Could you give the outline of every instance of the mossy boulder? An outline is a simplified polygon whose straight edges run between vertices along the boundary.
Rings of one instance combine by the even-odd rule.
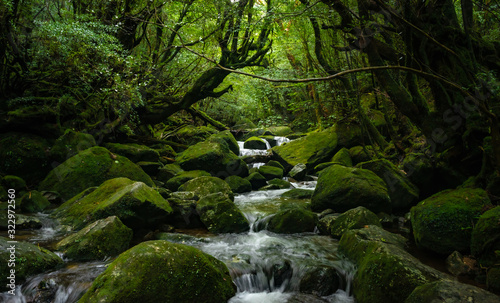
[[[375,155],[375,153],[373,150],[372,146],[368,145],[364,147],[357,145],[359,146],[350,147],[349,152],[352,162],[353,165],[363,162],[371,161]]]
[[[230,176],[224,179],[224,181],[228,184],[231,189],[233,193],[241,193],[250,192],[252,189],[252,184],[248,180],[238,176]]]
[[[40,191],[55,191],[59,193],[63,199],[69,199],[87,188],[101,185],[104,181],[115,178],[123,177],[142,182],[149,186],[154,186],[152,179],[139,167],[128,159],[119,155],[115,155],[105,148],[96,146],[85,150],[70,158],[60,165],[53,169],[41,183],[39,187]]]
[[[243,177],[248,176],[248,168],[247,164],[231,151],[228,145],[212,141],[204,141],[191,146],[179,155],[176,160],[183,170],[197,170],[202,169],[207,171],[213,176],[224,178],[231,175],[237,175]]]
[[[267,166],[271,166],[279,168],[283,170],[284,172],[284,168],[283,165],[282,165],[277,161],[273,160],[269,160],[266,164]]]
[[[16,230],[31,229],[38,229],[42,227],[42,223],[39,218],[29,216],[16,213],[15,218],[15,226]],[[0,213],[0,230],[8,230],[9,228],[9,221],[7,211]]]
[[[99,188],[91,188],[86,190],[64,203],[56,209],[55,216],[59,218],[64,224],[72,226],[77,229],[81,228],[90,223],[113,215],[119,217],[124,224],[131,228],[140,228],[153,227],[163,222],[172,209],[168,202],[157,192],[142,182],[135,181],[125,178],[117,178],[105,181]]]
[[[203,176],[191,180],[185,183],[179,187],[179,191],[189,191],[194,193],[201,198],[207,195],[215,193],[221,193],[228,197],[232,202],[234,199],[234,195],[229,185],[225,181],[221,179],[216,177]]]
[[[52,160],[61,163],[82,151],[94,146],[96,146],[96,142],[93,136],[90,134],[78,132],[71,129],[67,129],[62,136],[57,139],[54,144],[50,150],[50,155]]]
[[[187,125],[175,132],[175,137],[177,142],[187,145],[193,145],[199,142],[205,141],[207,139],[212,135],[217,133],[217,130],[210,127],[202,126]]]
[[[56,246],[56,250],[63,252],[64,256],[69,259],[82,261],[97,260],[101,260],[107,257],[115,256],[128,249],[130,241],[133,233],[131,229],[125,226],[117,216],[111,216],[110,217],[96,221],[88,225],[76,233],[69,236],[58,242]]]
[[[283,208],[272,216],[269,220],[266,229],[272,232],[278,233],[289,234],[295,233],[310,232],[314,231],[316,225],[317,219],[316,214],[304,208],[305,207],[296,206],[294,207],[287,207]]]
[[[293,132],[291,128],[288,126],[270,126],[272,127],[268,127],[268,130],[274,134],[276,136],[286,136],[292,133]]]
[[[498,206],[485,212],[480,216],[472,231],[471,244],[471,252],[478,260],[481,265],[487,267],[500,263],[500,206]]]
[[[250,149],[267,150],[268,148],[268,143],[266,143],[266,141],[258,137],[253,136],[244,141],[244,145],[243,145],[245,149]]]
[[[21,205],[21,210],[24,212],[30,213],[34,213],[42,211],[49,207],[51,205],[47,198],[44,196],[38,191],[34,190],[27,193],[22,196],[19,202],[20,207]]]
[[[0,134],[0,173],[3,175],[15,175],[22,178],[31,184],[38,182],[44,178],[51,169],[51,161],[49,156],[49,152],[51,145],[47,140],[41,137],[34,135],[15,132]]]
[[[357,303],[399,303],[404,301],[416,287],[445,278],[445,274],[423,264],[417,259],[403,249],[407,240],[402,236],[390,233],[377,226],[370,225],[365,228],[349,230],[341,237],[338,250],[357,265],[357,269],[353,282],[353,293]]]
[[[342,279],[341,279],[339,274],[335,268],[330,266],[319,266],[307,268],[302,278],[299,283],[299,289],[301,293],[314,294],[318,296],[327,296],[337,291],[342,283]],[[308,300],[303,302],[309,302]]]
[[[0,290],[4,291],[13,289],[6,284],[10,284],[10,279],[7,278],[11,275],[10,269],[15,269],[15,283],[19,285],[29,277],[63,265],[63,261],[60,257],[46,249],[33,244],[18,241],[16,244],[8,243],[9,239],[8,238],[0,237],[0,257],[2,261],[0,264]],[[12,254],[13,250],[11,250],[13,244],[15,247],[15,254],[13,257]],[[15,263],[15,268],[8,265],[11,263]]]
[[[279,189],[288,189],[292,186],[291,183],[285,180],[276,178],[268,181],[269,186],[270,185],[273,185],[277,187]]]
[[[319,176],[317,185],[311,200],[311,209],[318,212],[327,209],[332,209],[338,212],[344,212],[348,210],[359,206],[363,206],[376,213],[383,211],[384,212],[390,213],[392,209],[390,198],[384,181],[371,171],[363,169],[345,167],[340,165],[332,165],[322,171]]]
[[[14,189],[16,192],[16,196],[18,196],[20,191],[21,192],[26,191],[27,189],[27,185],[25,181],[25,180],[20,177],[12,175],[5,175],[1,180],[1,184],[7,189]]]
[[[487,277],[486,281],[488,290],[496,293],[500,293],[500,267],[496,267],[490,268],[487,273]]]
[[[348,149],[344,147],[345,148],[340,149],[332,158],[330,162],[341,165],[349,167],[353,166],[352,160]]]
[[[496,302],[500,302],[499,296],[478,287],[472,285],[461,283],[457,281],[447,280],[441,280],[425,284],[417,287],[403,303],[417,303],[428,302],[432,303],[445,302],[488,302],[492,303]]]
[[[159,169],[156,178],[157,180],[162,182],[166,182],[184,170],[178,165],[176,164],[167,164],[165,165]]]
[[[233,284],[227,266],[213,257],[195,248],[181,244],[177,244],[161,240],[154,240],[141,243],[124,252],[114,261],[108,267],[102,274],[98,276],[90,288],[78,302],[83,303],[105,302],[110,303],[159,302],[170,303],[215,303],[226,302],[236,294],[236,288]]]
[[[185,183],[193,179],[204,176],[212,176],[208,172],[201,170],[194,170],[192,171],[182,171],[177,174],[173,177],[167,180],[165,187],[172,191],[177,191],[180,186]]]
[[[203,196],[198,202],[196,208],[201,220],[207,228],[210,231],[214,233],[237,233],[244,232],[249,230],[249,225],[248,221],[243,214],[229,198],[224,194],[220,192],[215,193]]]
[[[334,222],[330,227],[330,235],[335,238],[340,238],[343,234],[349,230],[354,229],[358,229],[363,228],[368,225],[372,225],[382,227],[379,219],[376,214],[361,206],[349,210],[338,216]]]
[[[143,145],[130,143],[126,144],[114,143],[108,143],[104,146],[111,152],[125,157],[135,163],[143,161],[148,162],[158,162],[160,157],[159,152],[147,146]]]
[[[328,161],[335,153],[337,151],[338,139],[337,132],[331,128],[321,132],[312,133],[307,136],[300,138],[283,145],[274,147],[272,149],[272,155],[274,159],[282,164],[287,172],[296,165],[302,162],[310,170],[320,163]]]
[[[408,210],[410,207],[415,205],[418,200],[419,194],[418,188],[392,163],[385,159],[379,159],[360,163],[355,167],[371,170],[385,182],[387,186],[393,209],[398,210]]]
[[[472,231],[481,213],[482,208],[491,204],[487,194],[483,189],[465,189],[448,190],[438,193],[418,203],[419,204],[411,209],[411,222],[414,236],[417,246],[440,254],[449,255],[455,250],[464,253],[468,253],[470,249]]]
[[[138,161],[140,162],[136,162],[136,163],[144,172],[150,176],[155,176],[158,174],[159,170],[163,165],[159,162],[154,162]]]
[[[282,169],[277,167],[264,165],[258,168],[258,172],[268,180],[275,179],[282,179],[283,177],[283,171]]]
[[[434,166],[431,159],[423,153],[408,153],[401,164],[401,168],[405,171],[407,176],[413,184],[415,184],[420,190],[421,198],[426,198],[437,192],[433,189],[437,186],[433,183],[436,181],[443,182],[443,180],[434,180],[433,176],[434,174]]]
[[[303,181],[306,176],[307,172],[307,167],[306,165],[302,163],[298,163],[289,171],[288,175],[289,177],[299,181]]]
[[[266,178],[259,173],[257,172],[253,172],[255,173],[251,173],[248,177],[244,178],[246,179],[251,183],[252,187],[253,190],[257,190],[262,187],[266,186],[267,184]]]
[[[233,153],[238,156],[240,152],[239,146],[238,143],[232,134],[229,130],[226,130],[210,136],[207,141],[218,142],[222,144],[226,144]]]
[[[282,194],[281,195],[282,198],[293,199],[310,199],[312,196],[314,192],[314,190],[302,189],[298,188],[294,188]]]

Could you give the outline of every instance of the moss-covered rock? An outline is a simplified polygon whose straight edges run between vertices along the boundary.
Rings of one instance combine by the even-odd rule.
[[[125,177],[132,180],[144,182],[147,186],[155,186],[150,177],[139,167],[126,158],[112,153],[103,147],[92,147],[81,152],[65,161],[65,162],[53,169],[41,183],[39,187],[40,191],[55,191],[59,193],[63,199],[69,199],[89,187],[98,186],[107,180],[120,177]]]
[[[435,181],[433,177],[434,173],[434,165],[429,157],[422,153],[408,153],[402,163],[401,168],[405,171],[407,176],[413,184],[415,184],[420,190],[421,198],[426,198],[437,191],[433,190],[436,186],[434,183]],[[436,181],[443,182],[443,180],[438,180]]]
[[[250,182],[248,180],[238,176],[230,176],[224,179],[224,181],[228,184],[231,189],[233,193],[242,193],[249,192],[252,190],[252,186]]]
[[[227,183],[223,180],[216,177],[203,176],[191,180],[185,183],[179,187],[179,191],[187,191],[194,192],[197,196],[201,198],[207,195],[215,193],[221,193],[228,197],[232,202],[234,199],[234,195],[231,189]]]
[[[49,157],[49,151],[51,146],[47,140],[39,136],[14,132],[0,134],[0,173],[4,175],[16,175],[22,178],[31,184],[38,182],[44,178],[51,169],[51,161]]]
[[[13,268],[15,271],[14,276],[15,284],[21,284],[27,277],[47,271],[63,264],[63,260],[55,254],[46,249],[33,244],[18,241],[16,244],[8,243],[9,239],[0,236],[0,257],[2,261],[0,264],[0,290],[3,291],[14,289],[15,287],[8,286],[11,282],[9,277]],[[15,245],[15,254],[13,255],[14,250],[10,249]],[[15,267],[11,264],[15,264]]]
[[[275,179],[282,179],[283,177],[283,171],[282,169],[277,167],[264,165],[258,168],[258,172],[268,180]]]
[[[96,146],[95,138],[91,135],[86,133],[77,132],[71,129],[67,129],[63,135],[56,140],[50,151],[51,160],[61,163],[82,151],[91,147]]]
[[[271,166],[279,168],[283,170],[284,172],[284,167],[279,162],[274,160],[271,160],[266,163],[267,166]]]
[[[196,209],[199,215],[201,220],[207,228],[210,231],[214,233],[237,233],[244,232],[249,230],[249,225],[248,221],[243,214],[229,198],[224,194],[220,192],[215,193],[203,196],[198,202]]]
[[[144,172],[150,176],[155,176],[158,174],[159,170],[163,165],[159,162],[152,162],[140,161],[136,163]]]
[[[274,134],[276,136],[286,136],[292,133],[293,132],[291,128],[287,126],[270,126],[272,127],[268,127],[268,130]]]
[[[289,171],[288,176],[298,181],[302,181],[306,177],[307,171],[307,167],[306,165],[302,163],[298,163]]]
[[[207,141],[217,142],[222,144],[226,144],[233,153],[238,156],[240,152],[239,146],[236,140],[232,134],[229,130],[226,130],[210,136]]]
[[[295,233],[310,232],[314,231],[316,224],[317,220],[317,216],[312,212],[302,207],[287,207],[282,209],[273,215],[269,220],[266,229],[272,232],[279,233],[290,234]]]
[[[25,181],[20,177],[12,175],[5,175],[1,180],[1,184],[7,189],[13,189],[17,192],[16,196],[20,194],[18,193],[27,190],[27,185]]]
[[[121,254],[116,260],[112,262],[104,272],[98,276],[90,288],[78,302],[82,303],[91,302],[124,303],[147,302],[183,303],[197,302],[202,303],[214,303],[227,302],[236,292],[227,268],[224,264],[213,257],[195,248],[181,244],[176,244],[161,240],[142,242]]]
[[[268,149],[268,143],[261,138],[257,137],[254,136],[247,139],[244,143],[244,148],[247,149],[253,149],[264,150]]]
[[[85,261],[92,260],[101,260],[107,257],[118,255],[128,248],[133,232],[121,222],[119,218],[115,216],[111,216],[105,219],[98,220],[88,225],[78,232],[67,237],[57,243],[56,250],[63,252],[64,256],[73,260]]]
[[[498,267],[491,268],[488,270],[487,275],[487,279],[486,281],[488,290],[496,293],[500,293],[500,267],[496,266]],[[487,301],[483,301],[481,302],[485,302]]]
[[[177,142],[187,145],[193,145],[199,142],[205,141],[207,139],[212,135],[217,133],[217,130],[210,127],[202,126],[187,125],[175,132],[175,137]]]
[[[238,129],[251,129],[256,128],[256,125],[248,118],[241,118],[233,127],[233,128]]]
[[[456,190],[447,190],[436,194],[422,201],[416,206],[411,209],[411,222],[415,241],[418,247],[427,249],[442,254],[448,255],[456,250],[463,253],[469,252],[470,248],[472,230],[478,219],[481,213],[481,209],[491,203],[486,192],[481,189],[458,189]]]
[[[315,174],[319,174],[322,170],[335,164],[339,164],[338,163],[330,162],[324,162],[326,163],[322,163],[316,166],[315,166],[313,171]]]
[[[311,208],[315,211],[322,211],[329,208],[339,212],[344,212],[348,210],[359,206],[363,206],[372,211],[377,213],[382,211],[390,213],[392,208],[390,198],[384,181],[371,171],[363,169],[345,167],[340,165],[332,165],[322,171],[318,178],[318,182],[311,201]]]
[[[177,163],[185,170],[197,170],[202,169],[207,171],[213,176],[224,178],[231,175],[237,175],[243,177],[248,176],[248,167],[245,162],[232,152],[227,144],[222,144],[218,142],[208,141],[204,141],[191,146],[176,158]]]
[[[288,191],[287,191],[281,195],[282,198],[293,199],[310,199],[312,196],[314,192],[313,190],[304,189],[296,188],[295,188]]]
[[[39,212],[44,210],[51,205],[50,204],[50,203],[46,197],[42,195],[43,194],[39,192],[35,190],[27,193],[22,196],[19,202],[19,204],[21,207],[22,212],[33,213]]]
[[[471,252],[478,260],[482,266],[488,267],[500,262],[500,205],[483,213],[479,218],[473,229],[471,239]]]
[[[332,158],[330,162],[341,165],[345,166],[350,167],[353,165],[352,160],[350,156],[349,151],[348,149],[344,147],[345,148],[340,149]]]
[[[165,183],[178,174],[184,170],[178,165],[176,164],[166,164],[158,170],[158,172],[156,178],[158,181],[165,182]]]
[[[167,201],[157,192],[143,183],[124,178],[117,178],[105,181],[99,188],[84,191],[66,202],[57,208],[55,214],[63,223],[78,229],[96,220],[105,218],[109,216],[117,216],[126,225],[131,228],[140,228],[151,227],[163,222],[172,209]]]
[[[291,187],[292,186],[291,183],[285,180],[276,178],[268,181],[268,184],[271,185],[277,186],[278,189],[287,189]]]
[[[135,163],[143,161],[148,162],[159,162],[159,153],[155,150],[144,145],[129,143],[130,144],[108,143],[105,146],[108,150],[114,153],[118,154],[127,158]]]
[[[353,165],[363,162],[371,161],[375,155],[375,153],[373,150],[372,146],[369,145],[364,147],[357,145],[359,146],[350,147],[349,152],[352,162]]]
[[[377,215],[365,208],[361,206],[356,208],[351,209],[338,216],[335,221],[330,228],[330,235],[335,238],[340,238],[343,234],[349,230],[363,228],[368,225],[372,225],[382,227],[380,220]]]
[[[439,281],[431,282],[417,287],[403,303],[416,303],[429,302],[433,303],[444,302],[488,302],[500,302],[500,298],[496,295],[478,287],[471,285],[449,280],[441,280]]]
[[[253,172],[255,173],[251,173],[248,177],[244,178],[246,179],[251,183],[252,187],[253,190],[257,190],[262,187],[267,185],[267,183],[266,178],[259,173],[257,172]]]
[[[392,203],[393,209],[398,210],[408,210],[410,207],[415,205],[418,200],[419,194],[418,188],[393,164],[387,160],[383,159],[379,159],[360,163],[355,167],[371,170],[385,182],[387,186],[389,195]]]
[[[30,229],[38,229],[42,227],[42,222],[38,218],[25,215],[19,214],[16,213],[15,218],[15,229],[17,230]],[[9,228],[9,221],[7,211],[0,213],[0,230],[8,230]]]
[[[370,225],[365,228],[347,231],[340,240],[338,250],[357,265],[357,269],[353,283],[353,293],[357,303],[399,303],[404,301],[416,287],[447,277],[446,275],[422,263],[403,249],[406,241],[404,237],[386,231],[379,227]]]
[[[204,176],[211,176],[208,172],[201,170],[194,170],[192,171],[182,171],[177,174],[173,177],[167,180],[165,187],[172,191],[177,191],[180,186],[185,183],[193,179]]]
[[[340,277],[337,271],[334,267],[328,266],[320,266],[308,268],[299,283],[299,290],[303,293],[314,294],[318,296],[326,296],[331,294],[337,291],[342,282]]]

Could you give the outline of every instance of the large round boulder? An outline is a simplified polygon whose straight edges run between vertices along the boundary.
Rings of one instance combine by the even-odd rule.
[[[208,139],[208,141],[217,142],[221,143],[222,144],[226,144],[233,153],[238,156],[240,152],[240,149],[238,143],[231,132],[228,130],[211,135]]]
[[[471,189],[465,188],[454,190],[446,190],[436,194],[418,203],[419,204],[411,209],[411,222],[414,236],[417,246],[440,254],[447,255],[451,254],[454,250],[464,253],[468,253],[470,249],[472,231],[481,213],[482,208],[491,204],[487,194],[483,189]]]
[[[500,206],[498,206],[485,212],[480,216],[472,231],[471,246],[471,252],[479,261],[482,266],[489,267],[500,262],[500,254],[498,253],[500,250]]]
[[[279,233],[290,234],[295,233],[310,232],[314,231],[316,226],[317,218],[316,214],[304,208],[305,207],[296,206],[294,207],[286,207],[282,209],[270,217],[266,229],[272,232]]]
[[[244,143],[244,148],[249,149],[255,149],[264,150],[268,149],[268,143],[264,140],[258,137],[256,137],[254,136],[247,139]]]
[[[99,188],[90,188],[80,193],[57,208],[55,214],[63,223],[72,226],[77,229],[81,228],[93,221],[115,215],[126,225],[131,228],[138,228],[153,227],[158,224],[163,223],[165,219],[172,211],[172,209],[168,202],[157,192],[142,182],[133,181],[126,178],[117,178],[105,181]]]
[[[338,216],[330,227],[329,231],[331,236],[335,238],[340,238],[343,234],[349,230],[363,228],[368,225],[372,225],[382,227],[380,220],[377,215],[365,208],[361,206],[356,208],[351,209]]]
[[[231,189],[227,183],[223,180],[216,177],[203,176],[191,180],[185,183],[179,187],[179,191],[186,191],[193,192],[200,198],[210,194],[217,193],[221,193],[225,195],[232,201],[234,200],[234,195]]]
[[[281,179],[283,176],[283,171],[282,169],[277,167],[264,165],[264,166],[259,167],[257,171],[268,180],[276,179]]]
[[[90,288],[79,301],[81,303],[94,302],[121,303],[152,302],[177,303],[215,303],[226,302],[235,295],[236,288],[233,284],[227,266],[213,257],[195,248],[181,244],[176,244],[162,240],[144,242],[135,246],[123,253],[114,261],[108,267],[102,274],[98,276]]]
[[[71,129],[67,129],[63,135],[56,140],[50,151],[51,160],[61,163],[80,152],[91,147],[96,146],[95,138],[90,134],[86,133],[77,132]]]
[[[249,223],[243,214],[231,200],[224,194],[220,192],[206,195],[199,200],[196,206],[196,210],[199,215],[201,220],[208,230],[214,233],[237,233],[244,232],[249,230]]]
[[[177,191],[181,185],[193,179],[204,176],[211,176],[208,172],[201,170],[195,170],[191,171],[181,171],[178,173],[173,177],[167,180],[165,187],[172,191]]]
[[[225,177],[225,182],[230,186],[231,190],[235,193],[241,193],[250,192],[252,189],[252,184],[248,180],[238,176],[230,176],[226,178]]]
[[[96,146],[85,150],[70,158],[51,171],[39,186],[39,190],[44,191],[55,191],[59,193],[63,199],[69,199],[87,188],[100,185],[107,180],[120,177],[125,177],[132,180],[144,182],[147,186],[154,186],[152,179],[139,167],[126,158],[112,153],[105,148]]]
[[[328,209],[332,209],[338,212],[344,212],[348,210],[359,206],[363,206],[376,213],[383,211],[384,212],[390,213],[392,209],[391,202],[385,182],[373,172],[365,169],[352,168],[339,165],[334,165],[325,168],[319,176],[317,185],[311,200],[311,209],[318,212]]]
[[[112,152],[125,157],[135,163],[143,161],[144,162],[158,162],[160,157],[159,152],[147,146],[138,144],[131,143],[127,144],[113,143],[108,143],[104,146]]]
[[[478,287],[471,285],[449,280],[441,280],[422,285],[416,288],[404,302],[405,303],[418,303],[427,302],[431,303],[460,302],[500,302],[499,296]]]
[[[117,216],[111,216],[105,219],[98,220],[88,225],[78,232],[67,237],[58,242],[56,246],[57,250],[62,252],[66,258],[83,261],[94,260],[101,260],[107,257],[115,256],[128,249],[133,234],[132,230],[123,224]]]

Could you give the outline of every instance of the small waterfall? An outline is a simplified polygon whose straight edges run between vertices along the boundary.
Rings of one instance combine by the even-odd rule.
[[[290,142],[291,140],[285,137],[276,136],[275,138],[274,136],[275,143],[276,141],[276,146],[280,146],[284,143]]]

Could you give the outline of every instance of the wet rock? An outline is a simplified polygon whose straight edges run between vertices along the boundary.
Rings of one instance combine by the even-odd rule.
[[[283,177],[283,170],[277,167],[269,166],[265,165],[258,168],[258,172],[268,180],[275,179],[282,179]]]
[[[488,267],[500,263],[500,206],[498,206],[485,212],[480,216],[473,228],[471,240],[471,252],[478,260],[481,266]]]
[[[271,290],[272,289],[277,289],[281,288],[284,283],[290,280],[293,274],[293,270],[291,264],[288,260],[285,260],[281,263],[276,263],[271,266],[270,275],[267,279],[274,285],[270,285]]]
[[[294,179],[298,181],[303,181],[305,177],[307,172],[307,168],[305,164],[301,163],[298,163],[292,168],[288,174],[289,177]]]
[[[208,139],[208,141],[217,142],[218,142],[222,144],[226,144],[231,151],[236,155],[238,156],[240,152],[239,146],[236,140],[232,134],[229,130],[228,130],[211,135]]]
[[[172,191],[177,191],[181,185],[193,179],[204,176],[211,176],[208,172],[201,170],[194,170],[192,171],[182,171],[177,174],[166,182],[165,187]]]
[[[375,156],[375,152],[373,150],[372,146],[368,145],[364,147],[357,145],[359,146],[350,147],[349,152],[352,162],[353,165],[363,162],[371,161]]]
[[[399,303],[404,301],[416,287],[445,278],[450,277],[424,264],[404,250],[406,239],[401,236],[388,232],[379,227],[370,225],[366,228],[347,231],[340,240],[338,250],[357,265],[357,271],[354,277],[353,286],[353,292],[357,302],[362,303]]]
[[[252,187],[252,190],[257,190],[262,187],[267,185],[266,178],[259,173],[257,172],[253,172],[255,173],[251,173],[248,177],[245,178],[251,183]]]
[[[173,212],[168,218],[168,222],[173,225],[177,228],[197,228],[204,227],[204,225],[201,221],[199,215],[196,209],[198,197],[196,200],[189,199],[173,198],[173,197],[168,199],[168,200],[172,207]]]
[[[301,207],[295,207],[289,208],[282,209],[276,213],[270,218],[266,229],[272,232],[289,234],[294,233],[310,232],[314,231],[316,224],[317,220],[317,216],[312,212]]]
[[[155,234],[155,239],[158,240],[163,240],[175,243],[183,244],[190,243],[204,243],[209,242],[205,239],[196,237],[184,234],[178,233],[173,233],[161,232],[163,233],[159,233]]]
[[[266,141],[258,137],[254,137],[256,136],[246,139],[244,143],[244,148],[247,149],[251,149],[266,150],[267,148],[267,146]]]
[[[19,214],[15,214],[15,224],[16,230],[31,229],[38,229],[42,227],[42,224],[39,218]],[[9,221],[7,211],[0,213],[0,230],[8,230]]]
[[[341,165],[349,167],[353,166],[352,160],[350,156],[349,151],[347,148],[342,148],[333,156],[330,162]]]
[[[227,268],[224,264],[213,257],[195,248],[180,244],[176,244],[161,240],[142,242],[121,254],[116,260],[112,262],[104,272],[98,276],[90,288],[78,302],[83,303],[90,302],[127,303],[143,302],[210,303],[226,302],[236,294],[236,288],[233,284]]]
[[[363,228],[368,225],[372,225],[381,227],[380,221],[376,214],[361,206],[356,208],[351,209],[338,216],[330,227],[329,232],[330,235],[335,238],[340,238],[343,234],[349,230]]]
[[[272,126],[267,129],[276,136],[286,136],[292,133],[293,132],[291,128],[287,126]]]
[[[287,191],[281,195],[282,198],[293,199],[310,199],[312,196],[314,191],[312,190],[296,188]]]
[[[284,172],[284,167],[277,161],[273,160],[269,160],[266,164],[267,166],[271,166],[279,168],[283,170]]]
[[[202,176],[191,180],[185,183],[179,187],[179,191],[188,191],[192,192],[197,196],[201,198],[207,195],[215,193],[221,193],[226,196],[232,201],[234,201],[234,195],[230,187],[225,181],[215,177]]]
[[[158,174],[159,170],[162,166],[163,165],[159,162],[151,162],[141,161],[136,163],[145,173],[151,176],[155,176]]]
[[[241,193],[250,192],[252,189],[252,184],[248,180],[238,176],[230,176],[224,179],[224,180],[230,187],[233,193]]]
[[[160,168],[159,169],[157,175],[157,180],[167,183],[171,178],[184,171],[183,170],[179,165],[175,164],[167,164]]]
[[[201,197],[197,204],[196,208],[201,220],[207,228],[210,231],[214,233],[237,233],[244,232],[249,230],[249,225],[248,221],[243,214],[230,199],[224,194],[220,192],[209,194]]]
[[[454,251],[451,255],[447,257],[446,262],[446,267],[449,272],[455,276],[463,275],[466,274],[471,271],[471,267],[466,263],[464,262],[464,258],[462,254],[461,255],[458,251]]]
[[[217,133],[217,130],[210,127],[202,126],[198,127],[191,125],[187,125],[177,131],[174,136],[177,142],[187,145],[193,145],[200,142],[204,141],[212,135]]]
[[[50,150],[50,154],[51,160],[56,162],[61,163],[80,152],[96,145],[95,139],[92,135],[85,133],[77,132],[71,129],[67,129],[63,135],[56,140],[54,144]]]
[[[9,239],[8,238],[0,237],[0,257],[2,261],[0,264],[0,290],[4,291],[13,289],[7,285],[11,283],[9,277],[11,274],[10,270],[14,268],[8,264],[15,263],[15,284],[21,284],[27,277],[38,274],[57,267],[63,264],[63,260],[55,254],[46,249],[33,244],[18,241],[15,245],[15,255],[12,256],[12,243],[8,243]]]
[[[39,212],[44,210],[50,206],[50,203],[46,197],[41,193],[37,191],[31,191],[23,195],[19,201],[19,205],[17,206],[20,206],[22,211],[25,212],[30,213],[34,213]]]
[[[415,303],[428,302],[432,303],[445,302],[500,302],[500,298],[496,295],[485,290],[471,285],[461,283],[456,281],[446,280],[441,280],[428,283],[417,287],[408,297],[404,302],[407,303]]]
[[[105,219],[98,220],[88,225],[78,232],[67,237],[57,243],[56,250],[63,252],[64,256],[69,259],[82,261],[97,260],[101,260],[107,257],[117,255],[128,249],[132,236],[133,232],[121,222],[117,216],[112,216]]]
[[[475,225],[483,207],[491,203],[485,191],[481,189],[459,189],[455,190],[447,190],[436,194],[418,203],[419,204],[411,209],[411,220],[415,241],[418,247],[423,248],[441,254],[450,254],[455,250],[466,253],[470,251],[470,247],[472,231]]]
[[[19,194],[19,192],[25,191],[27,190],[27,186],[25,180],[20,177],[12,175],[5,175],[1,180],[1,184],[7,189],[13,189],[17,192],[16,196],[20,195]]]
[[[144,145],[129,143],[130,144],[108,143],[104,146],[111,152],[125,157],[135,163],[143,161],[146,162],[159,162],[159,153],[155,150]]]
[[[323,266],[319,267],[311,268],[306,271],[299,284],[299,291],[303,293],[312,294],[319,296],[326,296],[332,294],[337,291],[341,283],[341,279],[336,269],[332,267]]]
[[[167,216],[172,212],[172,209],[167,201],[156,191],[141,182],[133,181],[126,178],[116,178],[107,181],[97,188],[84,191],[78,195],[64,203],[56,209],[55,214],[63,223],[78,229],[96,220],[105,218],[114,215],[120,218],[121,221],[130,228],[137,228],[155,226],[164,221]]]
[[[328,301],[313,295],[297,293],[295,293],[291,295],[291,297],[285,302],[288,303],[327,303]]]
[[[317,185],[311,200],[311,206],[312,210],[318,212],[330,208],[339,212],[343,212],[358,206],[363,206],[374,212],[378,212],[382,211],[390,213],[392,209],[389,195],[384,181],[371,171],[357,168],[350,168],[339,165],[333,165],[323,170],[318,179]]]
[[[115,178],[121,177],[125,177],[132,180],[144,182],[147,186],[155,186],[150,177],[139,167],[126,158],[112,153],[103,147],[92,147],[81,152],[65,161],[65,162],[53,169],[41,183],[39,187],[39,191],[55,191],[59,193],[63,199],[69,199],[86,189],[90,187],[101,185],[104,181]]]
[[[379,159],[360,163],[355,167],[371,170],[385,182],[387,186],[393,209],[398,210],[404,210],[406,211],[417,203],[419,196],[419,189],[408,179],[404,173],[397,169],[397,167],[386,159]]]
[[[320,218],[317,224],[318,230],[320,234],[325,235],[330,235],[331,233],[331,228],[335,221],[340,215],[341,214],[338,213],[334,214],[329,214],[321,216],[320,214],[319,218]]]
[[[276,178],[268,181],[268,184],[277,186],[277,189],[287,189],[291,187],[292,186],[291,183],[285,180]]]

